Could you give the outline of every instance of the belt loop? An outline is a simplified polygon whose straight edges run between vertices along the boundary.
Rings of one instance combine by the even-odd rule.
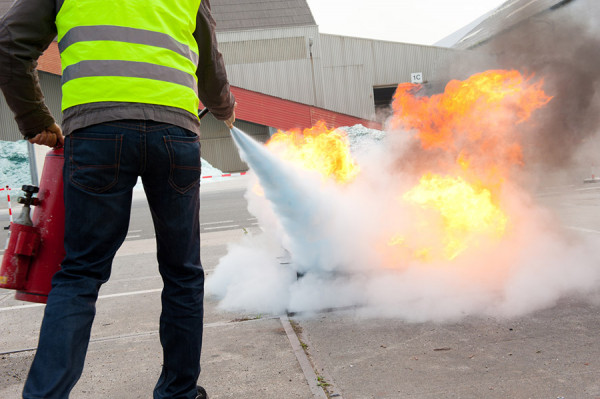
[[[145,131],[141,131],[137,134],[139,134],[139,143],[140,165],[139,176],[143,175],[146,169],[147,163],[147,139],[148,133]]]

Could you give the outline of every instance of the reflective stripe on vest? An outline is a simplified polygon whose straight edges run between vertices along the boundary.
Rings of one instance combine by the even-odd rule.
[[[132,0],[108,3],[103,0],[65,0],[56,18],[60,54],[63,68],[63,110],[76,105],[104,101],[146,103],[170,106],[184,109],[197,116],[198,104],[196,72],[198,62],[198,50],[196,41],[193,36],[200,0],[154,0],[150,2],[142,0]]]

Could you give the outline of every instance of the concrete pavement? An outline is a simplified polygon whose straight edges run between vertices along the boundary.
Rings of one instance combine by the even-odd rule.
[[[156,265],[153,239],[126,242],[115,259],[111,280],[102,288],[97,306],[97,312],[83,375],[72,394],[71,398],[149,398],[160,371],[161,353],[158,332],[161,281]],[[202,377],[200,383],[208,389],[212,398],[268,398],[273,397],[312,398],[310,389],[279,318],[227,313],[218,310],[214,301],[207,300],[206,308]],[[0,295],[0,398],[18,398],[37,343],[37,336],[44,306],[13,300],[11,291],[1,290]]]
[[[410,323],[391,319],[362,319],[352,308],[310,316],[261,315],[223,312],[212,298],[207,298],[201,382],[213,399],[327,398],[364,399],[419,398],[498,398],[573,399],[600,398],[600,293],[586,298],[574,297],[562,300],[554,307],[519,318],[507,320],[471,316],[454,323]],[[158,333],[161,283],[154,254],[154,239],[127,241],[115,259],[111,280],[102,289],[84,373],[71,398],[149,399],[160,371],[161,355]],[[0,399],[18,398],[35,350],[43,306],[15,301],[10,291],[0,291]],[[207,273],[211,273],[230,242],[238,240],[243,233],[240,229],[203,234],[202,256]],[[565,222],[595,231],[600,227],[584,215],[599,210],[595,204],[591,209],[564,212]]]

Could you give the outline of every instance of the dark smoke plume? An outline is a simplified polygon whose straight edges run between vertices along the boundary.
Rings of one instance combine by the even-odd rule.
[[[518,14],[506,18],[507,27],[504,31],[464,53],[461,62],[455,62],[447,67],[454,79],[465,80],[470,76],[491,69],[517,70],[535,81],[543,79],[543,90],[554,98],[544,107],[535,111],[527,123],[506,127],[506,132],[520,134],[525,164],[528,172],[541,182],[540,178],[547,180],[550,174],[570,182],[579,181],[583,178],[600,175],[600,42],[600,29],[597,24],[600,17],[600,0],[570,0],[510,27],[511,22],[518,18]],[[436,154],[422,149],[419,142],[410,143],[408,151],[402,153],[395,166],[401,170],[418,172],[431,167],[431,160],[443,160],[444,154]],[[423,90],[417,94],[431,95]]]
[[[550,168],[564,168],[573,165],[577,160],[585,164],[586,160],[576,158],[581,156],[580,149],[598,146],[597,135],[600,125],[600,97],[597,93],[600,86],[600,38],[595,23],[600,15],[600,4],[595,0],[573,0],[560,7],[545,12],[520,23],[481,46],[475,51],[491,54],[500,69],[517,69],[526,74],[535,74],[535,78],[544,79],[544,91],[555,98],[544,108],[536,112],[533,122],[524,133],[526,160]]]

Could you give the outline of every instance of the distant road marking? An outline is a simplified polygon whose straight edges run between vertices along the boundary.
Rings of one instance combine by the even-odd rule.
[[[234,228],[238,228],[241,226],[237,225],[229,225],[225,226],[209,227],[205,227],[204,230],[214,230],[221,229]]]
[[[214,225],[228,223],[234,223],[234,221],[232,220],[228,220],[227,221],[211,222],[203,223],[199,224],[202,226],[207,225]]]
[[[564,226],[567,228],[571,230],[573,230],[587,233],[600,234],[600,231],[596,230],[583,228],[572,226]]]
[[[535,193],[534,196],[538,198],[551,196],[564,195],[568,194],[568,192],[566,191],[545,191],[547,192]]]
[[[161,292],[163,288],[158,288],[160,289],[156,289],[137,291],[127,292],[115,294],[103,295],[99,296],[98,299],[103,299],[119,297],[137,295],[150,293]]]
[[[46,305],[44,304],[34,303],[36,304],[22,305],[14,306],[2,308],[0,308],[0,312],[2,312],[12,310],[26,309],[28,308],[41,307]]]
[[[582,188],[576,189],[573,191],[587,191],[600,190],[600,186],[596,186],[598,187],[594,187]]]
[[[111,278],[110,281],[111,283],[122,282],[141,281],[143,280],[158,279],[162,277],[159,275],[151,275],[149,276],[140,277],[128,278],[121,278],[123,279],[117,278]]]
[[[124,238],[127,239],[139,238],[142,236],[134,233],[140,233],[142,232],[141,228],[140,230],[130,230],[128,231],[128,235]]]
[[[101,337],[92,337],[90,340],[90,344],[99,342],[123,340],[127,339],[158,335],[160,330],[156,329],[156,330],[134,333]],[[259,322],[265,320],[271,320],[279,318],[277,317],[262,317],[259,319],[253,319],[241,322],[227,321],[216,322],[204,324],[203,328],[205,329],[209,328],[226,327],[239,323],[248,323]],[[23,348],[8,350],[0,352],[1,356],[12,354],[35,351],[38,347],[30,347],[26,348]]]
[[[567,195],[572,191],[566,190],[571,188],[573,192],[584,191],[591,191],[600,190],[600,186],[575,188],[576,186],[565,186],[563,187],[559,187],[547,190],[548,191],[541,191],[534,195],[537,197],[541,197],[557,195]]]
[[[138,291],[134,291],[115,294],[104,295],[100,295],[97,299],[105,299],[118,297],[138,295],[152,293],[161,292],[163,288],[158,288],[160,289],[155,289]],[[35,304],[22,305],[0,308],[0,312],[23,309],[38,307],[44,306],[46,305],[37,303]]]

